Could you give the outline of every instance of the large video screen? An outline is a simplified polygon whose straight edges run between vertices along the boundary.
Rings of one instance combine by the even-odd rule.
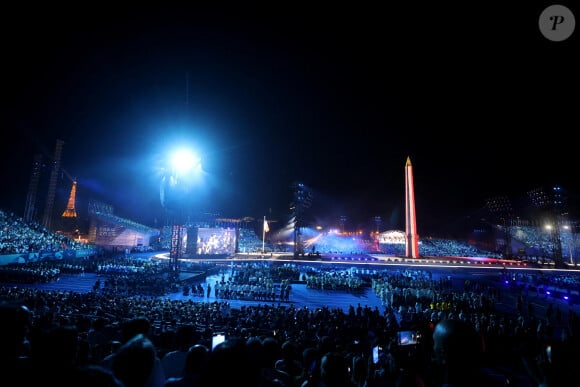
[[[199,228],[197,235],[197,255],[220,254],[235,254],[236,238],[236,233],[234,228]]]

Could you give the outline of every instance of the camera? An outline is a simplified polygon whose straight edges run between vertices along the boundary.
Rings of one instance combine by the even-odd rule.
[[[405,331],[398,331],[397,334],[397,340],[399,345],[401,346],[416,345],[416,344],[420,343],[421,337],[421,332],[417,331],[407,330],[403,330]]]

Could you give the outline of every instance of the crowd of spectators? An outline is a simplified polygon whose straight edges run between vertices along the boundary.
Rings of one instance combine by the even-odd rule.
[[[86,248],[85,244],[69,237],[52,231],[48,229],[36,222],[28,222],[12,213],[8,213],[0,209],[0,254],[47,253],[51,253],[67,249]]]
[[[432,257],[445,256],[468,257],[502,258],[501,254],[496,253],[481,249],[464,241],[450,239],[434,238],[423,238],[421,242],[420,250],[422,255]]]
[[[178,289],[170,264],[118,256],[28,263],[0,267],[2,280],[13,284],[0,286],[0,375],[14,385],[52,384],[66,386],[184,386],[235,385],[291,387],[334,386],[372,387],[377,386],[559,386],[567,383],[580,351],[579,322],[573,308],[562,312],[557,304],[542,314],[532,308],[524,308],[535,295],[527,291],[530,285],[556,286],[576,291],[580,282],[574,273],[546,276],[538,274],[504,273],[502,279],[511,279],[522,285],[508,290],[518,292],[518,305],[513,313],[499,312],[496,308],[506,290],[501,282],[466,281],[460,289],[453,285],[452,274],[435,279],[428,269],[339,271],[330,265],[324,270],[311,266],[279,265],[263,261],[245,262],[232,269],[230,275],[211,287],[219,299],[211,302],[193,298],[173,299],[164,296]],[[292,303],[291,293],[282,293],[295,280],[330,291],[349,291],[368,283],[382,301],[382,308],[351,304],[347,309],[297,307]],[[82,275],[87,272],[98,273],[99,284],[87,293],[42,290],[32,287],[20,287],[18,283],[55,281],[61,273]],[[278,299],[262,298],[263,303],[232,307],[223,287],[239,289],[252,298],[264,289],[276,288]],[[2,246],[24,246],[23,237],[15,244],[4,241],[22,233],[13,231],[20,223],[2,213]],[[409,346],[400,340],[400,332],[412,332],[416,341]],[[213,337],[218,334],[225,335],[225,341],[213,348]],[[60,247],[48,238],[42,249]]]
[[[429,271],[421,269],[409,270],[368,270],[352,271],[348,274],[371,282],[373,290],[383,299],[383,308],[353,305],[346,309],[296,307],[291,303],[267,302],[233,308],[227,299],[205,302],[191,299],[171,300],[167,297],[96,291],[84,294],[7,286],[0,287],[2,321],[12,328],[2,330],[1,345],[3,372],[23,381],[42,375],[42,381],[71,386],[98,371],[107,373],[125,386],[161,386],[186,376],[183,372],[190,349],[203,359],[205,367],[200,369],[190,365],[188,376],[197,382],[193,385],[228,384],[292,386],[337,385],[331,378],[340,376],[341,385],[353,386],[416,385],[418,379],[426,386],[441,386],[456,379],[463,368],[474,372],[468,381],[476,385],[481,380],[488,380],[491,385],[560,385],[561,372],[566,372],[578,354],[578,321],[572,309],[563,321],[554,314],[542,316],[525,309],[511,315],[498,313],[494,305],[501,300],[502,283],[466,282],[462,289],[453,288],[450,276],[435,280]],[[437,325],[451,320],[467,326],[480,345],[462,356],[473,360],[447,374],[445,361],[433,361],[445,355],[435,347]],[[258,261],[245,263],[236,267],[227,281],[238,284],[280,281],[292,278],[327,277],[333,270],[318,272]],[[105,277],[116,276],[141,278],[147,264],[141,266],[130,260],[121,260],[115,265],[103,263],[93,267]],[[417,332],[418,342],[405,347],[398,339],[400,331]],[[212,349],[212,337],[218,333],[226,335],[225,343]],[[552,360],[548,360],[545,348],[551,346]],[[380,352],[377,359],[373,359],[373,348]]]
[[[563,259],[567,262],[575,263],[574,257],[578,255],[575,233],[570,225],[561,225],[556,236],[555,230],[550,227],[533,226],[520,224],[521,225],[511,225],[507,229],[512,239],[522,246],[521,251],[514,253],[515,258],[534,263],[547,264],[554,264],[554,252],[560,250]]]

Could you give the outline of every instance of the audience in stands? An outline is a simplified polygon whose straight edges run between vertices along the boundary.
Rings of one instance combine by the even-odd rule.
[[[350,307],[348,311],[320,308],[313,310],[282,304],[249,305],[233,310],[226,298],[213,302],[168,299],[153,297],[114,295],[101,288],[85,294],[8,286],[0,287],[3,320],[14,334],[5,336],[2,354],[7,364],[15,364],[10,370],[39,370],[47,380],[59,379],[59,383],[65,382],[55,371],[67,370],[71,378],[88,365],[98,364],[112,370],[113,360],[121,347],[137,334],[145,335],[153,344],[159,359],[171,358],[169,354],[196,345],[209,345],[212,332],[219,330],[250,343],[253,337],[263,343],[264,353],[276,353],[263,363],[253,356],[259,364],[260,383],[273,382],[294,385],[321,379],[320,364],[323,355],[332,351],[341,353],[351,370],[349,376],[353,384],[378,384],[382,381],[401,381],[410,378],[424,378],[445,383],[447,371],[428,366],[429,354],[438,355],[437,345],[432,354],[428,342],[437,342],[438,322],[457,321],[470,325],[477,333],[484,349],[481,355],[487,368],[485,375],[495,379],[553,381],[559,376],[536,363],[533,354],[540,355],[549,344],[560,369],[578,354],[578,319],[571,308],[564,319],[558,305],[541,316],[529,309],[519,307],[516,315],[499,314],[493,306],[501,299],[501,289],[473,281],[466,281],[461,289],[454,288],[450,278],[433,279],[429,271],[417,268],[401,270],[362,270],[356,273],[363,278],[370,277],[373,289],[384,301],[384,309],[380,311],[359,305]],[[221,283],[255,282],[256,274],[268,282],[301,276],[294,265],[272,265],[261,262],[246,262],[224,276]],[[515,279],[522,283],[548,283],[560,286],[578,286],[571,274],[548,279],[541,275],[506,271],[500,279]],[[424,342],[405,353],[394,341],[397,330],[414,329],[423,332]],[[172,371],[165,373],[166,367],[160,359],[159,380],[179,377],[180,360],[176,360]],[[317,354],[316,371],[307,366],[300,355],[310,349]],[[381,361],[369,364],[371,349],[378,339],[383,349]],[[123,260],[128,266],[125,270],[128,276],[140,276],[140,270],[129,270],[135,265],[129,260]],[[534,293],[528,294],[522,287],[520,303],[538,296]],[[295,364],[295,371],[276,364]],[[274,344],[276,350],[266,350],[266,343]],[[313,272],[307,264],[302,273]],[[297,321],[296,325],[288,325],[286,321]],[[368,364],[368,368],[362,371],[361,364]],[[351,346],[355,342],[360,342],[356,349]],[[327,276],[324,271],[314,275]]]
[[[162,296],[178,289],[167,274],[170,269],[165,262],[141,261],[128,257],[96,257],[91,260],[61,260],[53,262],[34,262],[1,267],[2,282],[8,283],[0,287],[0,364],[2,377],[23,385],[43,384],[101,386],[190,386],[239,385],[288,387],[413,385],[434,386],[561,386],[566,382],[580,353],[579,322],[573,308],[563,312],[557,304],[541,314],[529,307],[534,297],[544,296],[546,289],[568,289],[571,293],[580,289],[580,279],[571,273],[547,276],[535,273],[504,271],[495,286],[473,280],[454,286],[451,276],[435,280],[429,271],[419,268],[393,271],[364,269],[343,273],[330,265],[326,269],[248,261],[231,270],[212,286],[212,302],[204,292],[179,300],[171,300]],[[372,287],[383,303],[382,309],[354,304],[345,311],[341,309],[296,307],[291,302],[291,293],[285,301],[275,284],[291,283],[299,279],[317,288],[351,291],[366,282]],[[59,273],[98,272],[101,283],[89,292],[47,291],[12,284],[57,280]],[[501,300],[503,280],[510,282],[510,291],[520,292],[515,314],[499,313],[494,306]],[[401,346],[396,335],[401,329],[419,332],[420,342],[410,346]],[[263,300],[262,304],[232,308],[229,300],[234,299],[248,298]],[[225,332],[227,340],[210,351],[211,339],[214,332]],[[381,349],[376,360],[372,356],[374,347]],[[6,233],[0,239],[6,248]],[[270,298],[271,288],[278,297]]]
[[[77,241],[61,234],[51,231],[37,223],[33,222],[27,222],[22,218],[17,216],[13,213],[6,213],[0,209],[0,254],[43,253],[49,253],[69,249],[86,248],[86,244]]]

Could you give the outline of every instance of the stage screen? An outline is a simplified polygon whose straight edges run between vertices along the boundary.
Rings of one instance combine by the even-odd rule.
[[[235,254],[236,238],[236,233],[234,228],[199,228],[197,235],[197,254],[200,255],[225,254]]]

